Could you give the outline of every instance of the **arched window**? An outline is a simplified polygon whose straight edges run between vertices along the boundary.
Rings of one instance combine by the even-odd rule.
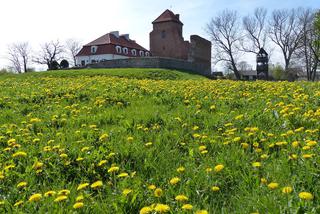
[[[137,55],[137,51],[134,49],[132,49],[131,52],[132,55],[135,56]]]
[[[144,51],[140,51],[139,54],[142,58],[144,55]]]
[[[128,53],[128,48],[124,47],[123,49],[123,53],[127,55]]]
[[[151,53],[147,52],[146,51],[145,56],[149,57],[151,55],[149,54]]]
[[[122,50],[120,46],[116,46],[116,52],[120,54],[121,52],[122,54]]]
[[[97,52],[97,48],[99,47],[95,46],[91,46],[91,53],[93,53],[93,54]]]

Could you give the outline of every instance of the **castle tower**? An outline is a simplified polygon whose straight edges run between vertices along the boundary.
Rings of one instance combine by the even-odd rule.
[[[150,34],[150,51],[153,56],[166,57],[181,59],[187,60],[188,56],[189,42],[185,41],[182,34],[183,30],[183,24],[180,20],[179,14],[174,14],[171,10],[166,10],[155,20],[152,22],[153,26],[153,30]]]

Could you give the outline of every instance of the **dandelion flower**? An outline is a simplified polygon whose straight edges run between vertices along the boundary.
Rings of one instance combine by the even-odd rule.
[[[256,168],[258,168],[262,166],[261,162],[255,162],[251,164],[253,165],[252,166]]]
[[[18,157],[26,157],[27,155],[27,153],[22,151],[18,152],[17,152],[12,155],[13,158]]]
[[[121,173],[116,177],[121,178],[128,177],[129,175],[130,174],[123,172],[125,173]]]
[[[182,166],[178,168],[177,169],[176,171],[180,173],[184,172],[185,171],[185,167],[182,167]]]
[[[124,189],[122,192],[123,195],[126,196],[132,192],[132,190],[130,189]]]
[[[182,206],[182,210],[192,210],[193,208],[194,207],[190,204],[185,204]]]
[[[44,195],[45,197],[54,196],[56,193],[56,191],[47,191]]]
[[[83,207],[84,205],[84,203],[82,202],[78,202],[74,204],[73,207],[74,209],[78,209]]]
[[[155,190],[156,188],[156,186],[154,185],[149,185],[148,188],[150,190]]]
[[[278,185],[280,184],[273,182],[268,184],[268,188],[273,190],[278,188],[280,186]]]
[[[153,210],[151,207],[147,206],[148,207],[144,207],[140,210],[139,214],[150,214]]]
[[[290,194],[293,190],[292,187],[288,186],[283,188],[282,189],[282,193],[286,194]]]
[[[17,184],[18,189],[19,188],[22,188],[27,186],[27,182],[21,182]]]
[[[42,194],[38,193],[34,194],[33,195],[29,197],[29,202],[38,201],[42,198]]]
[[[181,179],[177,177],[175,177],[170,180],[170,184],[173,185],[178,184],[176,183],[180,182]]]
[[[196,211],[196,214],[208,214],[208,211],[204,210],[200,210]]]
[[[155,197],[161,197],[163,193],[163,190],[159,188],[155,189],[154,193]]]
[[[210,189],[214,192],[217,192],[221,189],[217,186],[214,186]]]
[[[156,204],[155,208],[153,209],[157,212],[162,213],[169,212],[170,211],[170,207],[168,205],[164,204]]]
[[[188,199],[188,197],[184,195],[177,195],[175,198],[175,200],[182,202],[189,200]]]
[[[87,187],[88,185],[89,187],[89,183],[84,183],[80,184],[77,188],[77,190],[81,190]]]
[[[113,166],[114,167],[110,167],[108,170],[108,173],[111,173],[119,171],[119,167]]]
[[[224,165],[220,164],[218,166],[217,164],[214,168],[214,171],[217,172],[219,172],[223,170],[224,169]]]
[[[58,193],[59,197],[61,195],[69,195],[70,194],[70,190],[64,189],[65,190],[60,190]]]
[[[24,203],[22,200],[17,201],[14,205],[14,207],[20,206],[20,205]]]
[[[102,160],[96,165],[100,167],[101,166],[107,163],[107,160]]]
[[[91,188],[95,189],[99,188],[103,186],[103,182],[101,181],[98,181],[94,182],[92,185],[91,183]]]
[[[303,199],[304,200],[312,200],[313,199],[313,195],[311,193],[307,192],[300,192],[299,194],[299,198]]]
[[[84,200],[84,196],[82,195],[80,195],[76,197],[76,202],[80,202]]]
[[[58,196],[54,201],[54,202],[58,202],[63,201],[68,199],[68,197],[64,195],[60,195],[62,196]]]

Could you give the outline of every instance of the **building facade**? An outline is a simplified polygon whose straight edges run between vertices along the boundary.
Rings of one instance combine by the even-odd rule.
[[[174,14],[171,10],[166,10],[155,20],[152,22],[153,26],[153,30],[150,34],[150,51],[153,56],[161,57],[165,57],[186,60],[194,63],[198,63],[206,66],[206,70],[211,72],[211,42],[197,35],[192,35],[190,38],[190,42],[184,40],[183,35],[183,24],[180,20],[180,14]]]
[[[150,56],[150,52],[129,38],[129,34],[119,35],[119,31],[114,31],[102,36],[99,38],[83,46],[83,47],[80,51],[76,56],[76,66],[85,66],[89,64],[110,60],[119,59],[125,59],[131,57],[141,57]]]

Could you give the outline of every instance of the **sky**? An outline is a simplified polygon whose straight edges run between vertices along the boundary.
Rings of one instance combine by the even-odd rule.
[[[170,9],[175,13],[180,14],[180,18],[184,25],[184,36],[185,40],[189,40],[190,35],[196,34],[208,39],[209,37],[205,30],[207,23],[216,15],[221,11],[225,9],[237,10],[240,15],[246,15],[253,12],[254,8],[259,7],[265,7],[269,12],[274,9],[303,7],[320,8],[320,0],[163,0],[159,1],[141,0],[42,0],[0,0],[0,69],[8,66],[7,53],[8,45],[19,42],[29,42],[35,52],[40,49],[40,44],[47,42],[58,40],[62,42],[70,38],[74,38],[82,42],[83,45],[111,31],[120,31],[121,34],[130,33],[130,38],[149,50],[149,34],[152,30],[152,26],[151,22],[157,18],[165,9]],[[275,54],[275,61],[282,57]],[[42,68],[36,65],[32,66],[42,70]],[[249,61],[253,57],[248,57]]]

